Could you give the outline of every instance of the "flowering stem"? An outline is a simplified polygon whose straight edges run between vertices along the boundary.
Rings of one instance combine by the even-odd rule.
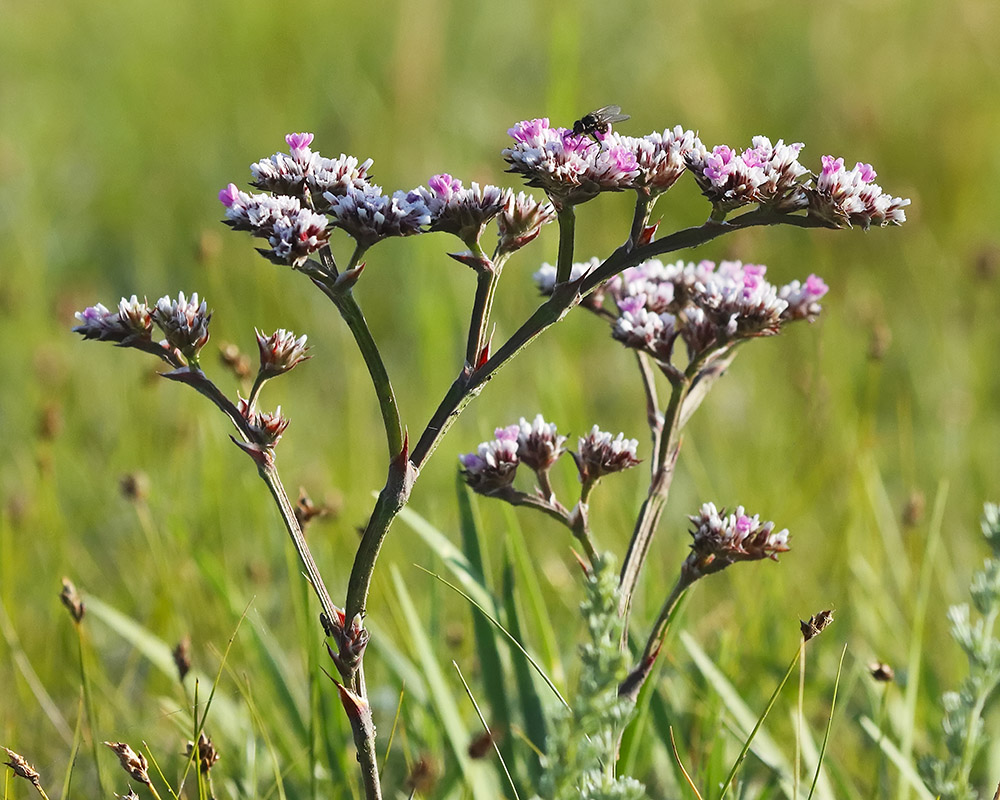
[[[661,515],[667,501],[681,442],[680,432],[694,410],[704,397],[708,387],[725,371],[713,370],[714,364],[706,369],[705,365],[731,345],[725,344],[704,352],[687,366],[683,375],[673,379],[671,397],[660,422],[659,430],[654,432],[655,466],[648,496],[641,509],[621,572],[619,607],[621,615],[627,616],[632,596]],[[701,383],[705,384],[698,394],[693,406],[689,401],[692,389]],[[732,352],[721,360],[726,367],[731,362]]]
[[[258,371],[247,399],[247,407],[252,413],[255,409],[258,396],[268,378],[264,375],[263,371]]]
[[[647,640],[644,650],[637,664],[619,686],[619,696],[628,696],[634,700],[651,672],[653,665],[662,645],[668,624],[673,612],[686,591],[695,579],[682,567],[680,575],[671,592],[665,601]]]
[[[482,358],[489,339],[488,331],[493,302],[505,260],[507,256],[501,255],[494,261],[490,260],[480,247],[476,253],[484,267],[478,273],[477,286],[470,323],[466,356],[466,362],[473,370]]]
[[[652,198],[638,194],[634,212],[633,219],[628,241],[629,248],[633,248],[637,245],[648,223],[649,217],[652,210],[653,202]]]
[[[351,620],[358,614],[364,612],[376,561],[384,539],[393,520],[408,500],[414,483],[419,473],[419,468],[407,455],[405,447],[390,464],[386,484],[379,494],[357,551],[349,580],[345,609],[346,619]]]
[[[571,204],[559,209],[557,217],[560,237],[557,264],[557,272],[556,283],[563,283],[569,280],[572,272],[575,238],[575,208]]]
[[[586,295],[624,269],[659,255],[697,246],[734,231],[752,227],[786,224],[802,228],[831,227],[828,223],[815,218],[784,214],[765,208],[759,208],[724,222],[718,222],[710,219],[700,226],[686,228],[631,250],[624,246],[619,248],[595,270],[588,274],[581,287],[581,292]]]
[[[622,566],[620,582],[619,613],[626,617],[637,581],[661,515],[667,501],[680,446],[679,423],[680,414],[689,386],[689,381],[682,379],[674,382],[669,403],[663,415],[662,427],[654,437],[656,468],[652,477],[648,494],[640,510],[629,546]]]
[[[259,473],[272,495],[300,560],[306,571],[306,576],[318,597],[323,612],[330,621],[336,619],[336,609],[309,548],[295,514],[294,509],[282,484],[271,456],[267,452],[264,457],[257,460]]]
[[[318,270],[307,272],[313,283],[331,299],[352,332],[372,379],[383,420],[390,459],[396,457],[402,450],[402,427],[395,397],[385,366],[362,311],[353,295],[352,287],[354,280],[345,280],[357,266],[367,249],[359,244],[355,248],[347,268],[343,273],[339,273],[328,245],[321,250],[320,255],[327,275],[318,274]]]
[[[575,215],[571,206],[559,211],[560,239],[556,285],[551,296],[478,369],[474,363],[465,365],[426,425],[411,453],[406,454],[404,442],[390,464],[386,483],[379,495],[356,555],[349,581],[345,610],[348,621],[365,610],[375,565],[383,542],[394,519],[408,500],[421,469],[464,409],[501,368],[543,332],[557,322],[586,295],[623,270],[654,256],[700,245],[726,233],[746,227],[784,223],[807,227],[823,227],[822,223],[807,217],[798,218],[763,210],[747,213],[727,223],[707,222],[701,226],[686,229],[638,248],[620,247],[578,285],[568,284],[572,266]],[[677,449],[659,448],[663,455],[639,520],[623,570],[622,586],[627,588],[626,607],[664,504],[676,461]],[[663,424],[671,434],[668,441],[673,443],[684,406],[683,397],[690,386],[676,386]],[[351,678],[357,694],[366,698],[361,665]],[[398,421],[393,399],[391,416],[383,406],[388,436],[393,440],[389,416]],[[313,280],[333,299],[333,288],[313,275]],[[364,748],[359,748],[359,758],[366,759]],[[386,376],[383,386],[392,394]]]
[[[647,354],[637,350],[635,353],[646,399],[647,421],[651,431],[653,444],[653,457],[651,465],[651,471],[655,476],[659,463],[658,459],[659,443],[663,429],[664,419],[659,410],[659,403],[654,373]]]
[[[353,334],[370,374],[376,393],[384,425],[390,460],[402,452],[403,442],[402,426],[396,401],[389,377],[379,351],[361,309],[349,287],[333,287],[327,293],[336,306]]]

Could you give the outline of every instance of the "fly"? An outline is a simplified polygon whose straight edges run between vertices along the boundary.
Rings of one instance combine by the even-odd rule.
[[[600,143],[599,135],[607,134],[610,130],[613,123],[621,122],[630,119],[629,115],[621,113],[621,108],[617,105],[609,105],[587,113],[573,124],[573,133],[578,136],[590,136],[595,142]]]

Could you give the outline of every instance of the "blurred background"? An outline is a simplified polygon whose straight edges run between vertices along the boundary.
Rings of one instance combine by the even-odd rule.
[[[728,571],[696,588],[681,622],[753,710],[760,711],[798,643],[798,619],[833,607],[837,622],[810,657],[805,700],[808,718],[823,725],[842,644],[849,648],[829,760],[842,796],[895,783],[857,719],[876,716],[886,690],[889,737],[912,728],[915,754],[937,746],[941,691],[957,687],[966,663],[947,633],[946,608],[967,600],[969,576],[987,554],[977,527],[983,501],[1000,499],[1000,316],[997,311],[1000,258],[1000,6],[994,0],[673,4],[578,2],[424,3],[92,2],[51,6],[7,0],[0,5],[0,307],[4,375],[0,390],[0,742],[28,756],[55,788],[67,771],[81,702],[76,635],[56,596],[66,574],[99,610],[83,630],[99,739],[145,741],[166,759],[183,748],[185,695],[151,655],[189,635],[195,666],[213,679],[245,606],[251,605],[220,680],[219,696],[273,739],[251,759],[246,742],[229,741],[219,768],[249,797],[254,758],[266,796],[273,750],[291,796],[307,796],[295,717],[320,640],[279,520],[249,461],[229,442],[228,423],[196,394],[155,377],[152,359],[71,335],[74,310],[121,297],[199,292],[214,310],[206,368],[233,395],[239,384],[215,359],[215,346],[231,342],[255,358],[253,327],[308,333],[314,358],[265,390],[264,407],[280,404],[292,421],[277,453],[286,485],[336,509],[309,534],[334,596],[342,598],[357,538],[385,476],[380,421],[365,368],[340,317],[306,278],[260,259],[249,238],[226,230],[216,192],[230,181],[246,187],[250,163],[285,148],[284,133],[312,130],[316,151],[374,159],[374,179],[389,191],[414,187],[436,173],[520,188],[499,156],[512,123],[541,115],[566,126],[590,109],[614,102],[633,118],[617,129],[633,136],[682,124],[709,145],[747,146],[753,134],[807,143],[801,161],[815,170],[826,153],[874,164],[885,191],[913,199],[902,229],[837,232],[776,227],[724,238],[682,257],[763,262],[776,284],[818,273],[831,286],[820,321],[747,346],[689,426],[671,499],[637,599],[635,624],[652,621],[687,547],[686,518],[703,501],[746,506],[792,531],[793,550],[781,560]],[[644,405],[632,360],[596,318],[572,313],[498,376],[466,412],[423,473],[410,507],[457,543],[456,460],[501,426],[540,412],[573,437],[597,425],[647,442]],[[475,276],[445,255],[457,242],[437,235],[384,243],[372,251],[356,293],[382,348],[411,437],[421,429],[460,366]],[[442,667],[454,658],[478,682],[468,605],[413,564],[441,572],[441,556],[399,520],[386,543],[368,611],[376,637],[369,659],[381,748],[387,746],[406,663],[419,663],[389,570],[398,568]],[[554,645],[546,660],[560,686],[572,688],[581,594],[567,533],[542,517],[479,503],[488,567],[497,576],[510,535],[527,542]],[[686,649],[675,642],[660,677],[690,767],[705,769],[725,707]],[[509,263],[497,302],[495,342],[503,340],[538,304],[530,274],[557,254],[555,225]],[[404,698],[391,778],[398,786],[423,758],[441,776],[451,769],[432,711]],[[592,505],[599,543],[622,556],[647,476],[639,469],[606,482]],[[579,210],[577,257],[606,256],[626,235],[632,197],[602,197]],[[686,178],[660,203],[661,233],[705,220],[709,207]],[[349,742],[324,684],[332,756],[352,778]],[[633,763],[637,776],[657,787],[668,751],[655,741]],[[896,667],[898,684],[883,690],[870,683],[866,665],[877,658]],[[471,732],[475,718],[448,664],[448,686]],[[791,748],[787,707],[772,722],[774,737]],[[73,782],[93,786],[93,761],[80,759]],[[568,461],[556,481],[568,496],[577,480]],[[981,771],[996,778],[1000,753],[989,752]],[[537,650],[545,632],[529,627],[523,637]],[[124,476],[140,477],[140,493],[122,491]],[[125,786],[101,752],[116,792]]]

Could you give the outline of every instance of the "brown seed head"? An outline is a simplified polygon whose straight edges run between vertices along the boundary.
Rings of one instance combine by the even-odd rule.
[[[172,656],[178,671],[179,680],[182,682],[190,670],[192,664],[190,651],[191,647],[191,641],[190,636],[185,635],[178,643],[172,652]]]
[[[202,774],[207,774],[214,764],[218,761],[220,757],[210,738],[203,731],[199,736],[197,747],[197,757],[200,770]],[[193,750],[195,746],[193,742],[188,742],[185,753],[185,757],[190,758]]]
[[[85,613],[85,606],[75,586],[67,577],[62,578],[62,589],[60,593],[60,601],[67,608],[75,623],[80,623]]]
[[[878,682],[888,683],[894,681],[895,676],[894,671],[890,665],[880,662],[874,662],[868,666],[871,677]]]
[[[122,476],[119,481],[119,487],[124,498],[132,502],[139,502],[143,501],[147,498],[149,491],[149,478],[145,473],[138,471],[139,472],[128,473]]]
[[[13,751],[5,747],[1,748],[6,752],[9,760],[4,763],[13,770],[16,775],[29,781],[37,788],[40,789],[40,775],[27,761],[24,757]]]
[[[813,638],[823,631],[833,620],[833,610],[825,610],[814,615],[806,621],[800,621],[800,626],[803,638],[806,642]]]
[[[135,752],[128,744],[121,742],[111,742],[105,741],[104,744],[113,750],[118,757],[122,767],[133,779],[147,785],[151,785],[147,770],[148,765],[144,756]]]

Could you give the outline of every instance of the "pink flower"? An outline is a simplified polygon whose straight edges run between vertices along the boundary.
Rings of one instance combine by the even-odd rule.
[[[219,200],[228,208],[231,207],[239,201],[240,192],[235,184],[229,183],[226,188],[220,191],[218,195]]]
[[[313,141],[314,137],[312,133],[291,133],[285,136],[285,140],[290,149],[291,155],[298,160],[307,159],[310,153],[309,147]]]

